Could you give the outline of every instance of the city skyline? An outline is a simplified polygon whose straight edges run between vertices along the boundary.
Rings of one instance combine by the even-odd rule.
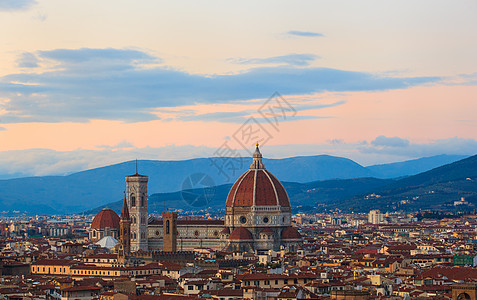
[[[236,149],[244,148],[234,138],[234,133],[252,117],[265,127],[270,136],[262,150],[271,158],[325,154],[347,157],[365,165],[390,162],[440,154],[475,154],[477,143],[475,100],[477,93],[477,36],[476,3],[472,1],[402,1],[398,4],[378,1],[288,2],[180,2],[143,1],[140,5],[108,1],[75,3],[60,1],[0,1],[0,22],[4,39],[0,49],[0,166],[8,174],[22,173],[33,175],[63,174],[134,159],[181,159],[212,156],[227,141]],[[297,113],[274,127],[259,113],[259,109],[277,91]]]

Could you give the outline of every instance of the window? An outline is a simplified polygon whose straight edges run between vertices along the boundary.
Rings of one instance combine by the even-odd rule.
[[[170,223],[168,219],[166,222],[166,234],[170,234]]]
[[[188,290],[191,290],[189,291],[193,290],[193,286],[191,285],[189,285],[188,288]]]
[[[142,195],[140,201],[140,206],[143,207],[145,206],[145,197],[146,196]]]
[[[131,194],[130,198],[131,202],[131,206],[134,207],[136,206],[136,199],[134,195],[135,194]]]

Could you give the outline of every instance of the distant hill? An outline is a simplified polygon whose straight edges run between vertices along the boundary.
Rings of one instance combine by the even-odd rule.
[[[328,208],[336,208],[344,210],[367,211],[378,208],[384,211],[392,211],[396,210],[413,211],[422,209],[439,210],[472,210],[477,209],[477,155],[412,176],[392,182],[390,184],[374,189],[370,190],[365,194],[357,196],[335,203],[330,203]],[[454,206],[454,201],[459,201],[463,196],[469,203],[469,205],[464,205]],[[380,196],[369,195],[373,193]]]
[[[396,178],[400,177],[413,175],[421,173],[443,165],[445,165],[465,158],[469,156],[457,155],[436,155],[438,156],[427,157],[401,162],[385,164],[375,165],[367,167],[376,177],[383,178]]]
[[[0,180],[0,197],[1,211],[25,211],[32,214],[45,214],[78,213],[94,207],[121,199],[125,186],[125,176],[135,173],[135,160],[76,173],[66,176],[55,176],[33,177],[4,180]],[[202,158],[178,161],[156,161],[144,160],[138,161],[139,172],[149,176],[148,194],[179,191],[183,189],[183,183],[188,176],[198,172],[208,174],[216,185],[232,183],[248,168],[251,162],[251,158],[244,158],[238,162],[236,158],[220,158],[219,162],[223,160],[234,163],[234,169],[230,170],[226,164],[223,174],[212,163],[211,159]],[[323,155],[315,156],[280,159],[264,159],[265,166],[282,180],[294,180],[303,182],[333,178],[348,178],[368,176],[372,173],[364,167],[348,159]]]
[[[291,204],[293,208],[315,207],[321,204],[325,204],[334,201],[348,198],[366,191],[386,185],[394,181],[387,179],[363,178],[357,179],[349,179],[318,181],[307,183],[302,183],[282,182],[289,196]],[[212,211],[223,210],[225,206],[225,201],[232,185],[228,184],[212,188],[212,193],[210,188],[202,189],[204,188],[168,193],[159,193],[151,195],[148,202],[148,209],[149,213],[161,213],[165,207],[169,209],[189,211],[196,211],[201,210]],[[119,214],[122,206],[122,201],[117,201],[84,212],[87,214],[95,214],[105,207],[111,208]],[[189,196],[192,195],[199,197],[208,193],[211,197],[206,197],[200,206],[196,206],[190,205],[190,201],[187,201]]]
[[[0,180],[0,212],[22,211],[31,214],[48,214],[79,213],[103,205],[121,200],[125,186],[125,176],[135,173],[135,161],[130,161],[122,163],[84,171],[65,176],[52,176],[34,177]],[[283,182],[293,182],[302,183],[336,179],[347,179],[373,177],[386,178],[391,174],[409,175],[418,168],[425,168],[420,160],[406,164],[411,173],[407,174],[401,164],[394,164],[388,168],[384,165],[375,168],[371,167],[364,167],[349,159],[325,155],[296,157],[281,159],[264,159],[265,166]],[[249,166],[252,158],[244,158],[240,160],[232,158],[217,158],[219,162],[233,162],[233,169],[226,165],[222,173],[212,164],[212,159],[204,158],[195,159],[178,161],[162,161],[142,160],[138,161],[139,172],[149,176],[148,193],[152,195],[160,193],[167,194],[169,198],[174,193],[191,187],[183,184],[189,176],[196,173],[203,173],[209,175],[214,186],[221,186],[233,183]],[[306,200],[309,195],[297,193],[296,199]],[[332,193],[327,196],[320,190],[319,196],[331,198],[337,195]],[[401,171],[391,171],[397,167]],[[421,167],[412,167],[417,163]]]

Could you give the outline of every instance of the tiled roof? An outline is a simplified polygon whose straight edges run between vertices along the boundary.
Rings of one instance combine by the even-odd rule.
[[[451,280],[462,280],[466,281],[470,279],[473,280],[477,280],[477,269],[470,267],[435,267],[424,272],[420,275],[424,278],[428,277],[435,278],[444,276]]]
[[[61,266],[70,266],[74,264],[75,262],[71,260],[65,259],[41,259],[32,264],[33,265],[42,265]]]
[[[119,225],[120,219],[119,217],[113,210],[109,209],[103,209],[95,216],[91,225],[92,230],[93,229],[103,229],[108,227],[113,229],[114,228],[119,230],[120,226]]]
[[[239,227],[235,229],[234,230],[230,235],[229,238],[231,240],[253,240],[253,237],[249,230],[246,230],[248,229],[241,227]]]
[[[301,239],[301,235],[294,227],[290,226],[283,230],[281,236],[282,240],[288,240]]]
[[[97,290],[101,290],[101,287],[91,286],[76,286],[68,288],[67,288],[62,291],[86,291]]]
[[[258,206],[279,206],[290,207],[290,201],[283,185],[268,171],[264,169],[250,169],[245,172],[234,184],[229,192],[226,203],[226,207],[247,207],[255,205]]]

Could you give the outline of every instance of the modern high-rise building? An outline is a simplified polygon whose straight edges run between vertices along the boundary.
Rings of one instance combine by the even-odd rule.
[[[368,217],[368,223],[373,224],[378,224],[383,223],[384,219],[384,214],[383,214],[378,210],[373,210],[369,212]]]

